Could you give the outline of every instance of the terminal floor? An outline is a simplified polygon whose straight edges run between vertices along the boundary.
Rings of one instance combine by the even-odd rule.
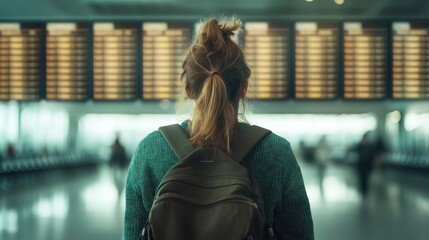
[[[0,240],[91,240],[95,239],[116,240],[121,238],[124,209],[124,193],[120,183],[114,179],[115,172],[106,166],[21,174],[17,176],[0,176]],[[313,215],[316,240],[424,240],[429,239],[429,172],[419,172],[407,170],[387,169],[375,172],[372,177],[370,193],[366,199],[362,199],[359,193],[354,169],[348,165],[329,165],[322,182],[315,166],[300,162]]]

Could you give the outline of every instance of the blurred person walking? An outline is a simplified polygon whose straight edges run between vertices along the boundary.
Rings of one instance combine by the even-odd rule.
[[[16,156],[15,148],[14,148],[13,144],[9,143],[6,148],[6,157],[9,159],[14,159]]]
[[[328,142],[327,143],[326,135],[323,135],[319,140],[314,152],[315,162],[317,166],[319,181],[319,185],[321,193],[322,199],[324,199],[324,193],[323,182],[325,177],[327,166],[331,158],[331,150],[332,150]]]
[[[118,198],[120,197],[124,188],[127,169],[129,164],[129,159],[126,153],[126,151],[119,138],[119,135],[117,135],[111,147],[111,154],[109,164],[112,167],[113,173],[114,182],[116,186],[118,193]]]
[[[358,155],[357,167],[357,171],[359,179],[360,189],[361,195],[364,200],[366,199],[369,191],[369,180],[372,172],[375,167],[379,167],[381,163],[381,155],[385,150],[385,148],[381,138],[377,138],[377,141],[370,141],[370,133],[369,131],[364,134],[360,143],[356,146],[356,150]]]

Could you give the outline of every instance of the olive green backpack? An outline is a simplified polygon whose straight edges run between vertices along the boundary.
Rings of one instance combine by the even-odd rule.
[[[271,131],[257,126],[252,126],[239,136],[237,143],[232,145],[232,156],[219,149],[211,148],[200,148],[196,149],[190,144],[184,130],[177,124],[160,127],[161,133],[168,142],[177,156],[181,160],[166,173],[157,189],[152,207],[151,207],[148,220],[142,233],[141,239],[152,240],[253,240],[273,239],[273,231],[270,226],[266,226],[262,199],[256,184],[251,178],[246,168],[239,163],[255,145]]]

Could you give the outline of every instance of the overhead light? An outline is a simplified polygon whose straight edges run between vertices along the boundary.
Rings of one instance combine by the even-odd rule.
[[[344,4],[344,0],[335,0],[335,3],[339,5],[340,5]]]
[[[304,0],[307,2],[313,2],[315,0]]]
[[[390,115],[390,119],[392,123],[398,123],[401,119],[401,113],[398,111],[396,110],[392,112],[388,115]]]

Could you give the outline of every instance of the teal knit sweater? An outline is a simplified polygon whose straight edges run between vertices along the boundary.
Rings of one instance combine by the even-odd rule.
[[[265,212],[268,221],[273,223],[277,239],[286,239],[309,240],[314,239],[312,218],[309,204],[299,165],[297,163],[289,142],[276,134],[271,133],[258,143],[242,162],[258,185],[264,202]],[[152,204],[156,189],[167,170],[175,164],[178,160],[173,151],[158,130],[150,134],[140,142],[134,153],[133,158],[129,167],[126,185],[126,204],[123,240],[136,240],[139,236],[146,221]],[[243,131],[249,124],[240,123],[239,131]],[[181,127],[187,129],[187,122],[183,122]]]

